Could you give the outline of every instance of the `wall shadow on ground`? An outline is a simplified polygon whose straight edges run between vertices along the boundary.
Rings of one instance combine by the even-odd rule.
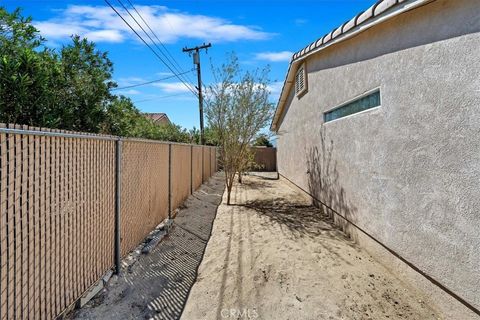
[[[242,187],[255,190],[258,190],[271,188],[271,185],[267,182],[269,181],[255,180],[243,180],[242,185]],[[265,178],[268,179],[270,178]]]
[[[338,251],[338,248],[334,245],[335,241],[339,241],[348,245],[356,247],[355,243],[336,225],[333,216],[321,209],[314,206],[302,195],[295,197],[273,197],[269,195],[269,190],[265,188],[262,192],[263,196],[253,200],[248,200],[241,204],[237,204],[233,206],[248,208],[251,211],[245,215],[250,217],[250,212],[258,215],[264,218],[259,221],[260,224],[266,227],[273,233],[282,232],[281,236],[296,240],[308,238],[313,239],[321,247],[329,252],[331,256],[350,264]]]
[[[327,139],[324,130],[320,130],[320,144],[309,147],[306,151],[306,161],[308,188],[308,192],[312,198],[313,206],[304,202],[278,197],[266,197],[237,204],[256,211],[260,214],[269,218],[269,223],[274,222],[286,227],[295,237],[318,236],[334,229],[332,225],[336,226],[351,239],[357,240],[356,234],[357,230],[352,224],[357,224],[357,208],[349,201],[346,190],[341,184],[337,162],[334,158],[334,141]],[[267,190],[272,187],[270,179],[260,176],[255,179],[245,180],[242,187],[257,190]]]
[[[312,201],[314,206],[320,209],[323,215],[327,216],[351,238],[357,241],[356,230],[350,223],[356,224],[357,220],[357,209],[349,200],[346,192],[340,181],[340,173],[337,167],[337,161],[333,159],[334,143],[332,139],[327,142],[326,133],[322,129],[320,132],[320,146],[310,146],[306,153],[307,157],[306,161],[308,185],[308,193],[313,197]]]
[[[257,177],[262,180],[277,180],[279,179],[278,174],[277,172],[253,171],[249,171],[251,172],[246,172],[245,175]]]
[[[305,237],[315,237],[325,233],[325,231],[334,231],[333,223],[333,219],[314,206],[307,204],[298,203],[280,198],[272,199],[260,199],[248,201],[242,205],[254,211],[263,216],[268,218],[268,224],[276,223],[286,227],[294,237],[298,238]]]

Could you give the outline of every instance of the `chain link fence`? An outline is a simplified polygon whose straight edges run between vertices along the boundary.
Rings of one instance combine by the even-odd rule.
[[[57,317],[110,269],[119,265],[120,259],[133,249],[195,190],[216,171],[216,147],[200,146],[79,133],[19,126],[0,125],[0,319],[51,319]]]

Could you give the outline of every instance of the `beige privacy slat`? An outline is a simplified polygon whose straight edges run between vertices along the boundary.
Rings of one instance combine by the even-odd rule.
[[[202,175],[203,175],[202,171],[203,167],[202,156],[202,147],[198,146],[194,146],[192,149],[193,153],[192,165],[193,175],[192,173],[193,189],[195,190],[199,188],[202,183]]]
[[[21,310],[22,308],[21,317],[24,318],[28,318],[29,308],[28,299],[29,301],[29,254],[28,217],[29,216],[28,205],[28,167],[29,163],[28,146],[28,136],[21,136],[21,158],[20,189],[21,187],[20,194],[20,238],[21,242],[20,246],[21,254],[21,265],[20,269],[21,275]]]
[[[206,181],[208,179],[209,175],[209,161],[208,148],[204,147],[202,149],[202,157],[203,175],[202,182]]]
[[[192,172],[193,189],[195,190],[199,188],[202,183],[202,167],[203,169],[202,162],[202,147],[198,146],[194,146],[192,151],[193,153],[193,162],[192,166],[193,174]]]
[[[7,239],[7,175],[7,151],[6,134],[0,134],[0,319],[2,320],[7,318],[8,309],[7,300],[8,285],[7,278],[8,271],[7,254],[7,248],[8,244]]]
[[[64,138],[1,133],[0,141],[0,319],[48,319],[56,317],[107,270],[113,266],[114,200],[114,141]],[[85,264],[84,258],[90,258],[89,265]]]
[[[122,176],[121,187],[122,192],[121,219],[121,253],[123,257],[126,254],[131,250],[158,224],[168,217],[168,156],[169,149],[168,144],[155,144],[142,142],[124,141],[122,148]]]
[[[172,209],[178,208],[183,201],[189,196],[191,188],[190,182],[191,178],[190,167],[191,169],[191,157],[190,153],[191,151],[191,147],[186,145],[172,145],[172,156],[171,161],[172,169]]]
[[[52,302],[51,283],[53,279],[51,271],[51,258],[52,254],[51,249],[51,224],[52,208],[50,203],[51,193],[51,183],[50,179],[51,169],[51,150],[50,148],[52,139],[47,138],[45,142],[45,164],[44,179],[45,187],[44,191],[45,207],[43,222],[44,227],[45,251],[45,275],[44,279],[45,291],[45,315],[48,320],[52,317]]]
[[[60,243],[62,239],[60,237],[59,210],[60,205],[59,196],[60,189],[59,186],[59,167],[60,163],[58,158],[59,156],[59,139],[55,137],[50,145],[50,150],[52,158],[51,165],[52,172],[50,176],[52,185],[52,196],[51,200],[52,206],[52,247],[53,261],[51,269],[54,276],[51,281],[52,289],[52,295],[54,295],[53,302],[53,314],[58,314],[62,309],[59,297],[60,295],[60,277],[59,273],[60,265],[59,261],[61,256],[60,251]]]
[[[40,272],[41,274],[40,265],[40,233],[41,235],[40,226],[40,187],[41,182],[40,177],[40,153],[41,137],[36,136],[34,139],[34,152],[33,156],[34,160],[34,182],[33,186],[34,202],[34,206],[32,214],[33,216],[34,240],[34,281],[31,285],[34,291],[34,304],[33,309],[34,319],[40,318]]]
[[[68,162],[67,153],[67,139],[61,137],[58,141],[58,155],[59,165],[58,169],[59,173],[58,184],[59,184],[58,209],[59,213],[57,218],[59,226],[60,235],[61,241],[59,245],[59,257],[60,263],[56,279],[59,289],[59,295],[57,299],[60,306],[64,306],[66,303],[65,295],[66,289],[66,277],[68,265],[66,256],[67,250],[65,238],[68,231],[64,228],[65,224],[65,220],[64,209],[67,197],[67,180],[68,182],[67,171]]]
[[[215,147],[211,147],[210,152],[211,157],[210,158],[211,176],[216,172],[216,149]]]
[[[7,158],[8,173],[7,180],[8,189],[7,200],[7,242],[7,278],[7,315],[9,319],[15,317],[15,304],[16,300],[15,283],[15,251],[14,242],[15,234],[14,221],[15,207],[14,208],[15,195],[15,137],[10,135],[7,139],[7,147],[8,151]]]

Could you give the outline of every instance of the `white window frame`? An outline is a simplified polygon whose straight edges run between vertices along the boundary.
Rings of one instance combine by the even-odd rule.
[[[299,97],[306,93],[308,89],[308,83],[307,78],[306,65],[304,61],[299,67],[295,75],[294,83],[296,96]],[[303,87],[299,88],[298,78],[301,74],[303,77]]]

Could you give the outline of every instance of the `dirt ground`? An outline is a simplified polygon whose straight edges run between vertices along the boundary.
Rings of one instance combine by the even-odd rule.
[[[148,255],[140,254],[141,247],[124,261],[122,277],[113,276],[104,290],[84,307],[67,316],[71,319],[182,319],[189,320],[214,319],[437,319],[434,312],[412,288],[408,288],[397,278],[358,247],[340,231],[333,227],[328,217],[312,206],[307,198],[284,182],[274,179],[275,175],[256,174],[245,177],[243,185],[236,185],[232,192],[233,206],[220,205],[224,188],[223,174],[217,174],[188,199],[177,215],[171,232]]]
[[[148,255],[140,254],[141,246],[123,262],[122,275],[119,277],[113,276],[105,289],[85,306],[66,317],[72,319],[178,319],[182,311],[188,296],[189,291],[195,280],[197,270],[209,238],[214,218],[224,190],[224,181],[221,173],[211,178],[184,203],[175,219],[171,233],[159,243]]]
[[[408,288],[397,278],[331,224],[330,219],[310,205],[310,201],[284,182],[258,176],[249,176],[244,179],[244,184],[234,186],[232,197],[234,205],[228,207],[223,203],[219,206],[213,228],[196,281],[191,291],[181,318],[186,320],[197,319],[398,319],[438,319],[436,312],[423,302],[422,296],[412,288]]]

